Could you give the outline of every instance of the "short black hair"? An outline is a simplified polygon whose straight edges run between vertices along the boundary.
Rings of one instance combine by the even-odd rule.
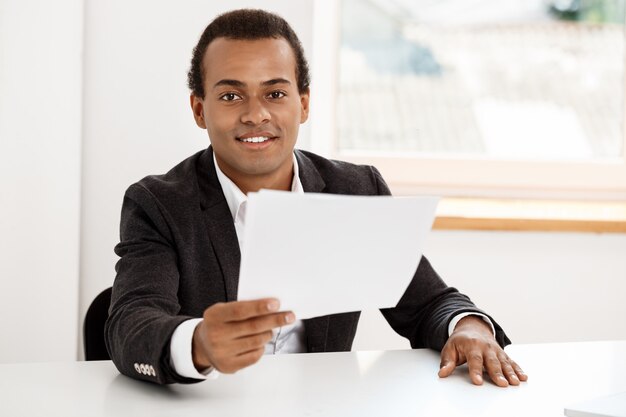
[[[305,93],[309,87],[310,81],[309,70],[301,42],[289,24],[280,16],[263,10],[251,9],[240,9],[221,14],[206,27],[193,51],[191,66],[188,73],[188,86],[194,96],[204,98],[205,94],[203,80],[204,71],[202,65],[202,61],[208,46],[213,40],[221,37],[234,40],[254,40],[270,38],[284,38],[290,45],[294,53],[296,62],[296,79],[299,93]]]

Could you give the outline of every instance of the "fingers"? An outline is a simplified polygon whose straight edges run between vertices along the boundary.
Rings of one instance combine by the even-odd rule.
[[[476,350],[472,351],[468,357],[468,364],[470,377],[473,383],[477,385],[482,385],[483,381],[483,366],[492,381],[499,387],[507,387],[510,385],[516,386],[520,385],[521,381],[526,381],[528,378],[521,368],[512,360],[506,354],[500,347],[493,349],[488,349],[484,351]]]
[[[441,357],[440,368],[438,375],[441,379],[447,377],[452,374],[457,365],[458,361],[458,354],[456,350],[450,344],[446,344],[443,349],[441,353]]]
[[[517,374],[513,367],[513,363],[503,351],[498,356],[499,361],[501,365],[502,371],[509,384],[516,386],[520,384],[520,379]]]
[[[251,362],[246,360],[245,358],[251,359],[253,355],[247,355],[251,352],[259,351],[263,354],[265,346],[273,337],[272,331],[267,331],[262,333],[240,338],[234,339],[215,333],[208,332],[205,336],[208,341],[204,346],[205,352],[209,359],[210,364],[220,372],[233,373],[245,366],[248,366],[257,360]],[[243,359],[239,356],[246,356]]]
[[[272,329],[295,322],[295,315],[291,312],[278,312],[280,305],[277,299],[268,298],[259,300],[237,302],[217,303],[206,309],[203,315],[203,320],[194,332],[192,353],[195,364],[199,366],[208,363],[221,372],[232,373],[259,360],[264,351],[264,346],[272,339]]]
[[[211,310],[213,315],[221,322],[227,322],[240,321],[255,317],[273,313],[279,310],[280,304],[278,300],[273,298],[256,300],[232,302],[226,303],[217,303],[207,310]]]
[[[500,387],[506,387],[510,385],[519,386],[521,381],[526,381],[528,378],[519,366],[507,356],[504,351],[499,348],[499,351],[490,349],[481,353],[477,351],[471,353],[468,362],[470,377],[475,385],[481,385],[483,380],[482,375],[482,370],[479,365],[479,361],[482,361],[482,365],[493,382]]]
[[[527,381],[528,377],[519,365],[514,361],[509,358],[510,363],[520,381]]]
[[[505,387],[509,386],[509,381],[504,376],[501,362],[497,354],[492,350],[486,352],[484,359],[484,366],[488,374],[493,382],[497,385],[501,387]],[[516,382],[519,384],[519,381]]]
[[[523,381],[527,381],[528,377],[517,363],[510,359],[500,347],[493,349],[491,348],[483,351],[479,350],[473,350],[468,356],[468,365],[470,377],[472,381],[475,385],[482,385],[483,381],[483,366],[492,381],[499,387],[508,387],[509,385],[518,386]],[[441,376],[442,370],[439,371]]]
[[[271,331],[267,331],[262,333],[244,337],[236,339],[231,342],[227,348],[232,355],[235,356],[259,349],[263,349],[266,344],[271,341],[273,337],[273,333]]]
[[[228,323],[229,330],[231,338],[238,338],[262,333],[275,328],[283,326],[294,322],[296,316],[291,312],[282,312],[251,318],[244,321],[234,322]]]
[[[474,350],[468,355],[467,360],[469,370],[470,378],[473,384],[478,385],[483,385],[483,356],[481,350]]]
[[[223,373],[234,373],[241,369],[249,366],[254,364],[260,360],[264,353],[264,348],[260,348],[241,354],[233,358],[227,363],[220,367],[218,370]]]

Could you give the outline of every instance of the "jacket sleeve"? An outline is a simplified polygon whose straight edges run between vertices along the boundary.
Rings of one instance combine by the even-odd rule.
[[[181,377],[175,373],[170,364],[169,342],[172,334],[178,325],[191,317],[178,315],[180,308],[177,295],[179,283],[179,274],[173,234],[166,212],[151,193],[141,185],[135,183],[126,192],[121,212],[120,242],[114,249],[120,258],[116,265],[117,274],[114,282],[109,317],[105,326],[105,339],[110,356],[120,372],[128,376],[161,384],[177,382],[187,383],[201,381]]]
[[[491,320],[496,331],[495,340],[503,347],[511,343],[511,342],[502,329],[494,319],[483,311],[477,308],[469,298],[452,287],[448,287],[434,270],[426,258],[422,257],[415,274],[407,289],[396,307],[388,309],[381,309],[382,314],[396,332],[410,341],[412,348],[429,348],[441,351],[448,338],[448,326],[450,322],[456,315],[467,312],[474,312],[484,314]]]
[[[423,255],[408,287],[395,308],[381,309],[381,313],[396,332],[410,341],[412,348],[429,348],[441,351],[448,338],[448,325],[456,315],[467,312],[472,312],[484,314],[490,319],[496,331],[495,337],[499,345],[503,347],[511,343],[501,327],[492,317],[476,307],[469,297],[459,292],[456,288],[448,287],[432,267],[427,259]],[[391,195],[390,191],[379,172],[373,167],[372,172],[378,188],[378,195]]]

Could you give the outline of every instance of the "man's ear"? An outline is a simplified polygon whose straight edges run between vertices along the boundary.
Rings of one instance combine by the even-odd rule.
[[[190,103],[194,117],[196,123],[200,128],[205,129],[207,128],[204,118],[204,106],[203,99],[191,93],[190,98]]]
[[[309,112],[310,91],[308,87],[304,92],[300,93],[301,107],[301,124],[307,121],[308,120]]]

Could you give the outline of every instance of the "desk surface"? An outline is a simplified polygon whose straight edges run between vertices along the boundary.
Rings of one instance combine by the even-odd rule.
[[[506,350],[529,374],[529,381],[518,387],[499,388],[489,382],[480,387],[471,385],[465,366],[447,379],[437,378],[439,357],[437,352],[426,350],[410,350],[265,356],[259,363],[234,375],[221,375],[218,379],[191,385],[159,386],[130,379],[119,374],[111,362],[36,363],[0,365],[0,416],[7,416],[193,416],[210,415],[223,417],[230,416],[408,416],[562,416],[565,406],[588,399],[626,390],[626,341],[508,346]]]

